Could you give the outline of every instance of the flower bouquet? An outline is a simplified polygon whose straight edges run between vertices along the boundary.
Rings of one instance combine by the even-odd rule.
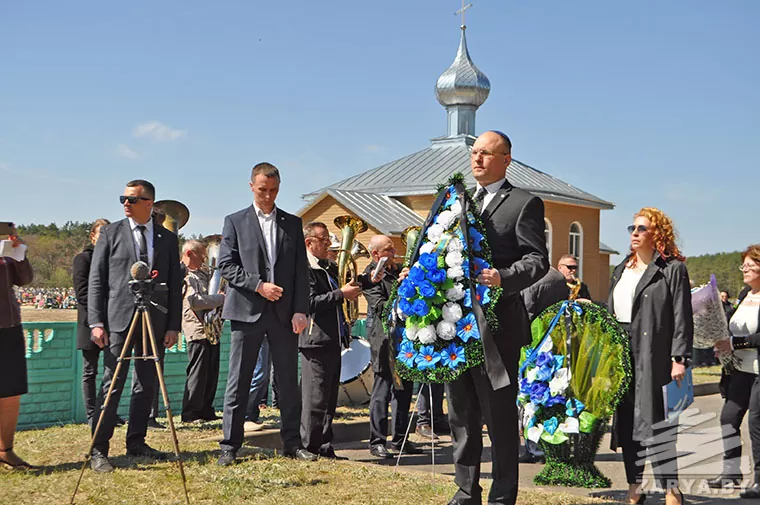
[[[532,322],[533,346],[524,349],[520,367],[518,403],[522,411],[522,422],[525,438],[538,443],[546,455],[546,465],[534,479],[537,485],[559,485],[577,487],[610,487],[610,480],[602,474],[593,463],[608,420],[612,416],[630,381],[631,367],[627,338],[615,319],[604,309],[594,304],[570,301],[565,301],[550,307]]]
[[[719,341],[729,338],[728,324],[724,309],[721,301],[715,276],[711,274],[710,281],[706,284],[691,290],[691,300],[694,326],[693,347],[700,349],[710,349]],[[738,365],[739,358],[732,353],[719,356],[720,362],[728,372],[734,370]]]
[[[466,370],[484,362],[481,332],[485,324],[494,332],[498,323],[493,311],[501,292],[501,287],[489,288],[474,281],[480,271],[491,266],[491,255],[481,219],[469,210],[474,205],[465,188],[462,174],[458,173],[442,186],[415,244],[410,245],[411,252],[405,265],[410,268],[408,277],[394,288],[385,310],[386,329],[393,335],[396,353],[396,371],[402,378],[423,383],[442,383],[452,381]]]

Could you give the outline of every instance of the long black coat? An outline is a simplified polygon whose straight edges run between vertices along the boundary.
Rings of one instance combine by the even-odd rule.
[[[367,329],[367,337],[370,342],[372,367],[375,373],[390,373],[390,359],[396,359],[392,351],[390,341],[383,327],[383,309],[391,294],[393,282],[397,280],[399,269],[390,270],[386,269],[386,273],[382,280],[375,284],[367,283],[363,285],[363,294],[367,302],[370,322]],[[369,277],[376,266],[376,262],[371,262],[366,268],[364,272]]]
[[[77,349],[84,350],[92,350],[99,349],[95,343],[91,341],[91,331],[89,327],[87,315],[88,307],[88,281],[92,259],[94,247],[93,245],[87,245],[84,250],[75,256],[73,261],[72,272],[73,283],[77,301]]]
[[[642,441],[653,436],[652,426],[665,419],[661,387],[671,382],[672,356],[690,357],[692,353],[693,325],[689,277],[685,263],[677,260],[667,260],[656,253],[636,287],[631,315],[630,340],[635,380],[631,387],[635,387],[633,440]],[[628,259],[627,257],[613,272],[608,301],[608,308],[614,315],[614,289],[621,277]],[[612,448],[616,448],[616,437],[613,435]]]
[[[309,310],[310,320],[308,325],[299,335],[299,348],[322,348],[327,347],[338,348],[340,344],[340,332],[341,318],[339,313],[342,309],[344,297],[341,289],[333,287],[327,275],[334,275],[334,280],[337,276],[337,272],[329,272],[319,264],[317,258],[307,252],[307,256],[309,263]]]

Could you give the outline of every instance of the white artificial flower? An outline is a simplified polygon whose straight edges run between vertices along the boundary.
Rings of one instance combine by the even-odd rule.
[[[449,229],[453,225],[456,220],[458,216],[449,210],[445,210],[440,213],[437,217],[436,222],[441,225],[445,229]]]
[[[538,443],[541,436],[544,430],[543,425],[539,424],[528,429],[527,432],[527,438],[535,443]]]
[[[554,376],[549,383],[550,394],[554,396],[558,395],[563,394],[569,385],[569,381],[570,377],[567,368],[563,368],[557,371],[556,371]]]
[[[462,241],[457,237],[453,237],[449,242],[447,246],[447,251],[449,252],[456,251],[460,252],[464,250],[464,245]]]
[[[419,329],[418,327],[411,324],[409,324],[406,328],[406,338],[411,341],[415,341],[417,338],[417,334]]]
[[[458,198],[451,206],[449,210],[458,216],[460,215],[462,210],[462,206]]]
[[[567,434],[579,434],[579,420],[574,417],[567,417],[564,423],[559,424],[557,429],[561,432]]]
[[[421,254],[428,253],[432,252],[435,248],[435,244],[431,242],[426,242],[420,246],[419,253]]]
[[[451,288],[446,291],[446,296],[447,300],[452,301],[456,301],[461,300],[464,296],[464,288],[461,283],[457,283],[454,287]]]
[[[453,339],[456,335],[456,326],[454,323],[444,320],[439,322],[436,328],[439,337],[443,340],[449,341]]]
[[[439,224],[433,224],[428,228],[427,235],[428,239],[435,244],[441,239],[445,231],[444,227]]]
[[[529,382],[534,382],[538,373],[539,369],[539,367],[534,367],[526,372],[526,378],[527,378]]]
[[[437,340],[437,335],[435,329],[433,325],[429,325],[419,329],[416,336],[420,343],[427,345],[428,344],[432,344]]]
[[[532,419],[536,412],[536,407],[533,403],[529,402],[524,405],[523,410],[523,426],[527,426],[530,420]]]
[[[455,324],[462,318],[463,314],[462,308],[458,303],[448,302],[443,306],[442,310],[442,314],[443,320]]]
[[[396,309],[396,313],[398,318],[402,320],[405,320],[407,317],[407,315],[402,311],[400,307],[397,306]]]
[[[546,338],[546,339],[538,351],[539,353],[542,352],[549,352],[551,351],[553,346],[553,342],[551,338]]]
[[[453,267],[457,266],[461,267],[463,261],[463,257],[460,251],[451,251],[446,254],[445,258],[445,262],[448,267]]]
[[[447,277],[451,279],[458,280],[464,277],[464,272],[462,267],[460,266],[455,266],[457,267],[452,267],[447,269]]]

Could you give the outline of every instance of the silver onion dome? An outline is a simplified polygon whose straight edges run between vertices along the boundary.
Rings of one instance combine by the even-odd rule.
[[[470,106],[477,108],[485,102],[490,92],[490,83],[486,75],[475,66],[470,57],[467,47],[465,33],[466,28],[463,24],[461,28],[461,38],[457,54],[451,66],[439,76],[435,89],[436,97],[440,104],[446,107],[461,105]]]

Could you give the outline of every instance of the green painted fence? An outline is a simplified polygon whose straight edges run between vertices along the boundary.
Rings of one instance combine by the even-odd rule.
[[[29,393],[22,396],[19,429],[26,429],[61,424],[86,422],[81,385],[82,365],[81,351],[76,350],[76,323],[53,322],[23,323],[24,334],[27,342],[27,362],[29,386]],[[173,413],[180,414],[186,374],[187,357],[184,337],[177,346],[168,350],[165,359],[164,374]],[[230,333],[229,324],[225,324],[221,341],[221,353],[220,374],[214,408],[221,411],[228,369]],[[123,417],[128,417],[131,378],[129,377],[117,411]],[[365,336],[364,320],[358,320],[352,333],[357,336]],[[102,361],[98,378],[98,384],[102,375]],[[162,410],[164,405],[160,400],[159,405]]]

